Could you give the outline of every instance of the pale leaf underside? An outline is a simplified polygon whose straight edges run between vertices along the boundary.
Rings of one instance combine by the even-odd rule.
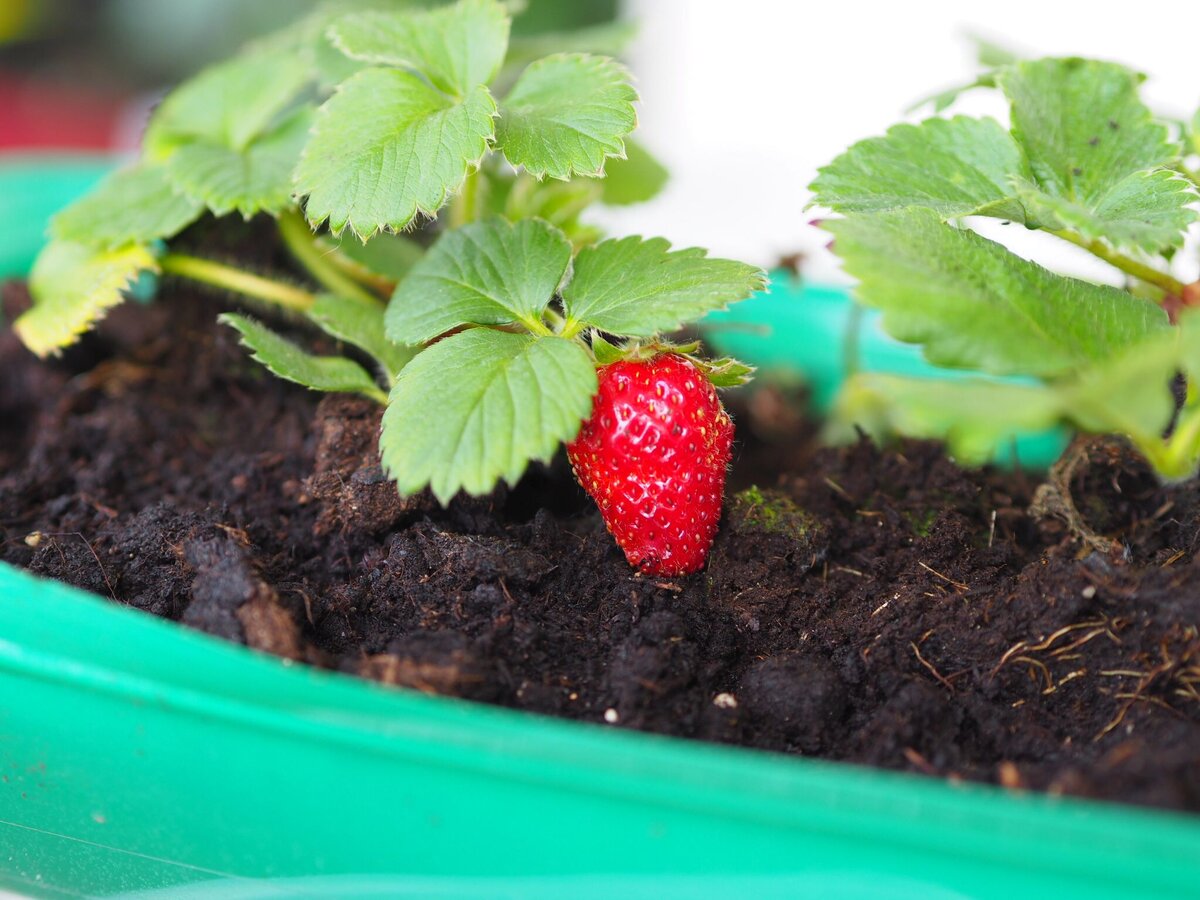
[[[885,328],[899,340],[923,344],[926,355],[935,364],[959,368],[976,368],[994,374],[1061,375],[1085,364],[1105,359],[1120,349],[1170,327],[1161,307],[1124,291],[1057,275],[970,231],[943,223],[937,214],[926,209],[854,216],[827,222],[847,271],[861,281],[856,294],[868,305],[883,310]]]
[[[145,246],[134,244],[116,250],[98,251],[86,245],[64,241],[51,241],[40,253],[30,274],[29,287],[35,304],[16,320],[14,330],[30,350],[40,356],[55,353],[74,342],[112,308],[123,301],[125,292],[144,271],[158,271],[154,255]]]
[[[346,358],[311,354],[253,319],[235,313],[223,313],[218,320],[238,331],[242,344],[250,350],[253,358],[278,377],[317,391],[360,394],[382,402],[385,396],[369,373],[357,363]]]

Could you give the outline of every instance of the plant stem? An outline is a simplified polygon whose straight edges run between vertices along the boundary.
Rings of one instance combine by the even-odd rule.
[[[338,249],[330,247],[324,250],[326,260],[348,277],[383,296],[390,296],[396,288],[396,281],[383,275],[376,274],[349,257]],[[321,242],[316,245],[321,249]]]
[[[1184,284],[1166,273],[1117,252],[1098,240],[1090,240],[1067,230],[1049,230],[1054,235],[1084,249],[1120,270],[1144,282],[1158,287],[1170,295],[1180,297],[1184,289]]]
[[[167,253],[159,261],[162,272],[183,277],[259,299],[293,311],[306,312],[311,308],[316,299],[313,294],[300,288],[213,261],[178,253]]]
[[[335,295],[354,298],[380,305],[381,300],[346,275],[327,259],[315,242],[313,232],[298,211],[289,210],[279,217],[279,229],[285,243],[295,259],[323,286]]]
[[[457,194],[453,197],[448,210],[450,227],[458,228],[476,220],[479,216],[481,170],[477,170],[468,174]]]

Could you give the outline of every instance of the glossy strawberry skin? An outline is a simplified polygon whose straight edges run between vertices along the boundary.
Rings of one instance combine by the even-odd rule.
[[[625,360],[602,367],[592,414],[567,450],[578,481],[598,504],[607,526],[631,565],[650,576],[669,577],[690,574],[704,567],[719,521],[734,428],[712,385],[692,362],[679,354],[665,353],[646,361]]]

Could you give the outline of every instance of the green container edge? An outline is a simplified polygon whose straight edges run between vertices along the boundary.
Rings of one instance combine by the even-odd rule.
[[[1200,817],[993,789],[621,731],[400,691],[255,653],[0,564],[0,885],[35,896],[205,896],[678,897],[752,892],[757,896],[1003,897],[1015,894],[1096,897],[1187,895],[1200,883]],[[63,192],[52,163],[38,176],[57,209]],[[25,222],[39,241],[45,220]],[[4,221],[4,174],[0,169],[0,221]]]

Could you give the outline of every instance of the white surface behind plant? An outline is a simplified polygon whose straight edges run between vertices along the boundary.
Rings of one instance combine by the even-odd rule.
[[[1139,16],[1137,8],[1027,0],[998,3],[926,0],[904,3],[815,3],[784,0],[625,0],[625,14],[642,24],[629,58],[643,98],[639,136],[670,166],[673,178],[664,194],[651,204],[601,213],[602,221],[616,232],[669,235],[675,244],[709,246],[713,253],[770,265],[780,254],[802,249],[808,255],[814,280],[837,278],[836,262],[822,247],[828,238],[805,223],[815,215],[803,210],[810,197],[806,187],[816,170],[855,140],[879,133],[896,122],[916,99],[975,77],[974,48],[966,35],[974,33],[1027,55],[1083,55],[1117,60],[1150,74],[1144,95],[1159,112],[1189,117],[1200,104],[1200,75],[1193,43],[1200,28],[1200,7],[1192,0],[1162,0]],[[1103,279],[1111,272],[1081,251],[1048,237],[992,223],[980,230],[1011,245],[1016,251],[1073,272]],[[979,91],[955,108],[967,113],[1004,116],[1003,103]],[[1187,280],[1198,277],[1194,252],[1179,266]]]

